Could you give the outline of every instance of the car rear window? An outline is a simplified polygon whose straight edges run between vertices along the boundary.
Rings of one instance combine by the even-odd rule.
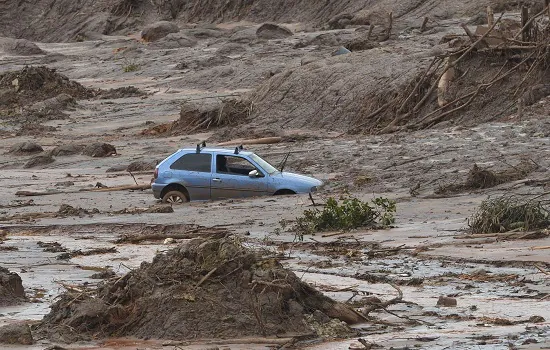
[[[200,172],[211,172],[211,165],[212,155],[205,153],[190,153],[184,155],[174,162],[169,168],[176,170],[180,170]]]

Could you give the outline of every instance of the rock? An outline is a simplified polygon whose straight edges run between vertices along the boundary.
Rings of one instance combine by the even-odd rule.
[[[351,51],[346,48],[342,46],[339,49],[332,54],[334,56],[343,55],[351,53]]]
[[[193,47],[197,44],[197,40],[188,36],[184,33],[180,32],[174,32],[176,33],[171,33],[154,43],[154,47],[158,48],[167,49],[172,49],[186,47]]]
[[[216,29],[206,28],[193,28],[195,29],[190,29],[185,31],[186,34],[198,39],[217,38],[224,36],[224,32],[220,30]]]
[[[117,154],[116,149],[114,146],[106,143],[94,143],[87,146],[83,149],[82,154],[85,155],[92,157],[107,157],[112,155]]]
[[[532,323],[542,323],[546,321],[544,317],[536,315],[529,317],[529,322]]]
[[[442,296],[441,295],[437,303],[437,306],[448,307],[456,307],[457,305],[457,300],[454,298]]]
[[[283,39],[294,35],[289,29],[279,25],[272,23],[264,23],[256,30],[256,34],[259,38],[266,39]]]
[[[44,151],[42,147],[36,143],[30,141],[28,142],[24,142],[13,145],[9,150],[9,153],[16,154],[30,154],[39,153]]]
[[[55,156],[67,156],[71,155],[80,154],[83,150],[85,147],[85,145],[75,144],[68,144],[66,145],[56,146],[54,149],[50,151],[50,155]]]
[[[136,161],[131,163],[127,166],[126,171],[130,172],[143,171],[147,171],[155,169],[156,164],[153,162],[140,161]]]
[[[34,342],[30,329],[30,327],[26,324],[9,324],[0,328],[0,343],[7,344],[32,345]]]
[[[33,55],[41,55],[46,53],[32,42],[28,40],[24,39],[0,38],[0,49],[6,53],[14,55],[28,56]]]
[[[7,268],[0,267],[0,306],[4,306],[11,305],[15,304],[25,299],[25,294],[21,278],[17,273],[11,272]]]
[[[351,14],[347,13],[343,13],[335,16],[328,21],[328,28],[331,29],[343,29],[350,23],[354,16]]]
[[[46,165],[55,162],[54,158],[49,155],[40,155],[42,156],[38,156],[34,157],[27,162],[23,167],[25,168],[29,168]]]
[[[252,43],[258,41],[257,30],[254,28],[247,28],[237,31],[233,34],[231,36],[229,39],[230,42],[235,43],[247,44]]]
[[[161,22],[156,22],[148,26],[142,30],[141,34],[141,38],[145,41],[149,42],[156,41],[166,36],[171,33],[179,32],[178,26],[174,23],[166,21],[159,21]]]

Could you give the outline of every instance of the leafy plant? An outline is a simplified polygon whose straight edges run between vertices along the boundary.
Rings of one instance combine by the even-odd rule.
[[[543,228],[550,226],[550,216],[548,208],[543,201],[536,200],[536,198],[519,198],[515,196],[506,195],[496,198],[490,198],[482,202],[479,208],[469,220],[470,231],[475,234],[486,233],[493,233],[506,232],[512,230],[522,230],[526,231]]]
[[[133,72],[140,70],[141,67],[133,60],[124,59],[123,66],[123,71],[124,73]]]
[[[342,197],[339,202],[331,196],[326,202],[322,210],[315,209],[305,210],[302,216],[296,219],[292,229],[300,240],[303,240],[303,235],[322,231],[341,230],[349,230],[361,227],[387,227],[395,222],[396,205],[395,201],[380,197],[367,202],[362,201],[354,197]]]

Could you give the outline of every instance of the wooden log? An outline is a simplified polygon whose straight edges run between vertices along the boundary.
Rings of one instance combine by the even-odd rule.
[[[81,189],[80,192],[109,192],[127,190],[145,190],[151,188],[151,184],[144,184],[140,185],[125,185],[113,187],[99,188],[85,189]]]
[[[217,144],[217,146],[221,146],[242,145],[248,145],[269,144],[273,144],[282,142],[282,137],[264,137],[266,138],[248,139],[238,139],[220,143]]]

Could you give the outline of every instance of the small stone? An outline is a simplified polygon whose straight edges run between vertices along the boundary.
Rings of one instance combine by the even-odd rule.
[[[438,302],[437,301],[437,306],[450,307],[456,307],[457,305],[457,300],[454,298],[442,296],[440,296]]]

